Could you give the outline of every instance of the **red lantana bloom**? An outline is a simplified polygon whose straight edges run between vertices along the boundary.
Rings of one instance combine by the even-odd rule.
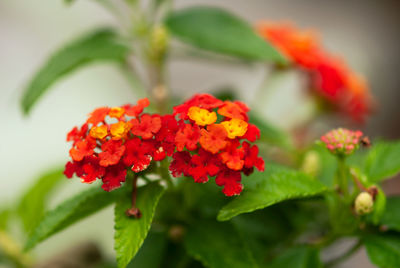
[[[178,152],[173,154],[170,170],[174,177],[178,177],[183,175],[192,177],[196,183],[206,183],[211,177],[215,177],[216,184],[223,187],[223,193],[228,196],[237,195],[241,193],[243,186],[241,183],[241,174],[243,173],[247,175],[251,174],[255,167],[261,171],[264,171],[264,161],[258,155],[258,149],[256,145],[251,148],[249,143],[244,141],[255,142],[260,136],[260,132],[257,127],[248,123],[248,117],[247,113],[249,109],[245,104],[240,102],[222,101],[208,94],[198,94],[184,103],[174,108],[174,115],[178,117],[178,122],[179,130],[176,136],[175,142]],[[199,131],[200,135],[198,139],[196,135],[190,135]],[[216,121],[214,113],[220,115]]]
[[[364,79],[349,68],[344,61],[324,50],[317,37],[314,31],[306,30],[301,30],[290,24],[286,23],[279,23],[259,22],[256,27],[260,35],[274,45],[294,63],[298,67],[305,71],[310,77],[311,92],[315,93],[320,98],[325,101],[335,110],[350,116],[355,120],[360,122],[364,121],[365,117],[370,114],[373,107],[373,101],[366,83]]]
[[[72,161],[67,163],[65,169],[64,174],[70,179],[75,173],[85,183],[90,183],[100,178],[103,182],[102,189],[109,191],[118,188],[125,179],[128,168],[137,173],[144,170],[150,165],[152,160],[156,161],[160,161],[165,158],[165,154],[162,141],[156,140],[156,137],[161,127],[162,119],[159,115],[154,115],[142,114],[143,109],[150,104],[146,98],[138,101],[137,105],[126,105],[119,107],[102,107],[97,109],[92,112],[84,125],[80,128],[75,127],[67,134],[67,141],[73,141],[73,146],[70,151]],[[172,138],[168,137],[166,142],[172,142]]]

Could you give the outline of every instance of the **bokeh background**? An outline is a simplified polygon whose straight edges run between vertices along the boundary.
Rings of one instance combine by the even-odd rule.
[[[68,76],[53,87],[27,117],[23,116],[19,106],[19,99],[23,88],[37,69],[53,51],[71,39],[89,30],[102,25],[116,24],[114,18],[93,0],[79,0],[69,7],[60,0],[25,1],[21,0],[2,0],[0,4],[0,163],[0,205],[11,204],[30,184],[32,180],[50,167],[58,166],[67,160],[68,144],[64,141],[67,131],[84,120],[86,114],[95,107],[105,105],[113,106],[135,101],[137,97],[117,68],[109,64],[96,64]],[[211,1],[177,0],[176,8],[198,4],[207,4],[224,7],[253,23],[261,19],[292,21],[302,27],[313,28],[320,32],[322,41],[329,50],[346,58],[350,66],[367,77],[378,104],[376,112],[362,128],[370,137],[400,138],[399,102],[400,98],[400,33],[400,1],[386,1],[362,0],[358,1],[274,0],[229,0]],[[184,97],[196,92],[207,91],[217,88],[235,86],[243,100],[250,100],[263,81],[264,69],[259,65],[246,66],[181,58],[169,61],[169,81],[174,91]],[[38,255],[45,258],[81,240],[88,238],[98,242],[107,254],[113,255],[112,242],[112,207],[72,227],[38,246]],[[289,119],[274,113],[276,107],[286,102],[291,104],[296,97],[296,77],[290,77],[276,87],[283,87],[279,101],[265,106],[264,112],[277,124],[285,128],[285,122],[289,122],[295,112],[288,104],[285,114]],[[63,185],[58,194],[51,201],[53,205],[85,187],[77,179]],[[373,267],[367,262],[364,250],[345,263],[340,267]],[[389,192],[399,191],[399,183],[393,180],[387,183],[386,188]],[[334,121],[330,125],[337,127],[340,121]]]

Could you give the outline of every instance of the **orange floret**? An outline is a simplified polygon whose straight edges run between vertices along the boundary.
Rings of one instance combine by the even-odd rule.
[[[125,138],[131,126],[131,124],[123,122],[124,121],[118,121],[120,122],[111,125],[110,128],[110,132],[112,136],[113,139],[116,140],[120,139]]]
[[[207,130],[205,129],[201,129],[201,136],[199,141],[201,146],[207,151],[208,151],[214,154],[225,147],[227,143],[226,139],[228,134],[223,126],[219,124],[213,124],[215,125],[211,125],[207,126]]]

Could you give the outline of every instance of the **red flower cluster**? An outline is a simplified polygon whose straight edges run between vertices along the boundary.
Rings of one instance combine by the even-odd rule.
[[[67,134],[67,141],[72,141],[73,145],[70,151],[71,161],[66,164],[64,173],[69,179],[75,174],[85,183],[93,183],[97,178],[103,181],[102,188],[107,191],[120,187],[121,183],[125,181],[127,170],[129,168],[136,173],[145,170],[150,164],[152,160],[157,161],[163,160],[167,155],[171,156],[174,151],[174,133],[177,129],[177,121],[171,116],[150,115],[143,112],[143,109],[149,105],[149,101],[146,98],[138,101],[137,105],[127,105],[120,107],[102,107],[95,110],[90,114],[86,122],[79,128],[75,127]]]
[[[73,160],[67,163],[64,173],[69,179],[75,174],[85,183],[91,183],[98,178],[103,181],[102,188],[107,191],[117,188],[124,182],[128,168],[137,173],[146,169],[152,161],[161,161],[167,156],[172,156],[173,160],[169,168],[173,176],[177,177],[183,175],[193,177],[195,182],[203,183],[208,181],[210,177],[216,176],[216,183],[220,186],[224,186],[223,193],[228,196],[239,194],[242,190],[241,173],[248,175],[253,172],[254,167],[260,170],[264,170],[264,160],[258,156],[258,147],[249,143],[257,140],[261,133],[256,126],[248,123],[248,107],[240,102],[221,101],[208,94],[197,95],[181,105],[175,107],[173,115],[152,115],[143,113],[143,109],[149,105],[148,99],[139,100],[135,106],[127,105],[120,107],[101,107],[92,112],[84,125],[79,128],[76,127],[69,132],[66,140],[74,142],[69,154]]]
[[[372,105],[372,99],[367,85],[364,79],[358,74],[352,71],[343,61],[323,50],[321,45],[314,32],[308,31],[300,30],[289,24],[280,23],[277,24],[262,22],[257,25],[257,29],[261,36],[268,40],[297,65],[309,73],[311,80],[312,87],[318,95],[327,101],[337,110],[349,115],[354,119],[362,122],[366,115],[370,113]]]
[[[170,170],[173,176],[177,177],[182,175],[193,177],[194,181],[200,183],[208,182],[209,177],[215,177],[216,184],[220,186],[224,186],[223,193],[228,196],[237,195],[241,193],[243,187],[241,183],[241,173],[248,175],[253,172],[254,167],[261,171],[264,171],[264,162],[262,158],[258,156],[258,147],[246,141],[254,142],[259,138],[260,132],[257,127],[249,123],[247,113],[249,110],[247,106],[240,102],[222,101],[208,94],[195,95],[195,96],[181,105],[174,107],[174,115],[179,117],[178,125],[179,129],[176,134],[175,140],[177,151],[173,155],[173,160],[170,166]]]

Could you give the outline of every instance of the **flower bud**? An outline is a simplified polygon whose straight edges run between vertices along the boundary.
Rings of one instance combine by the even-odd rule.
[[[318,153],[315,151],[308,151],[305,156],[302,164],[301,169],[303,172],[312,176],[316,176],[318,174],[320,167],[320,159]]]
[[[367,192],[361,192],[357,197],[355,201],[355,210],[358,215],[363,215],[371,213],[373,210],[373,204],[374,206],[373,197]]]
[[[149,48],[149,58],[155,62],[158,62],[163,59],[166,53],[167,48],[168,44],[168,33],[165,27],[161,26],[156,26],[151,32]]]
[[[359,148],[359,145],[361,141],[363,134],[361,131],[353,131],[346,129],[342,128],[338,128],[330,131],[321,137],[321,142],[325,143],[326,147],[331,153],[339,155],[349,155]]]

